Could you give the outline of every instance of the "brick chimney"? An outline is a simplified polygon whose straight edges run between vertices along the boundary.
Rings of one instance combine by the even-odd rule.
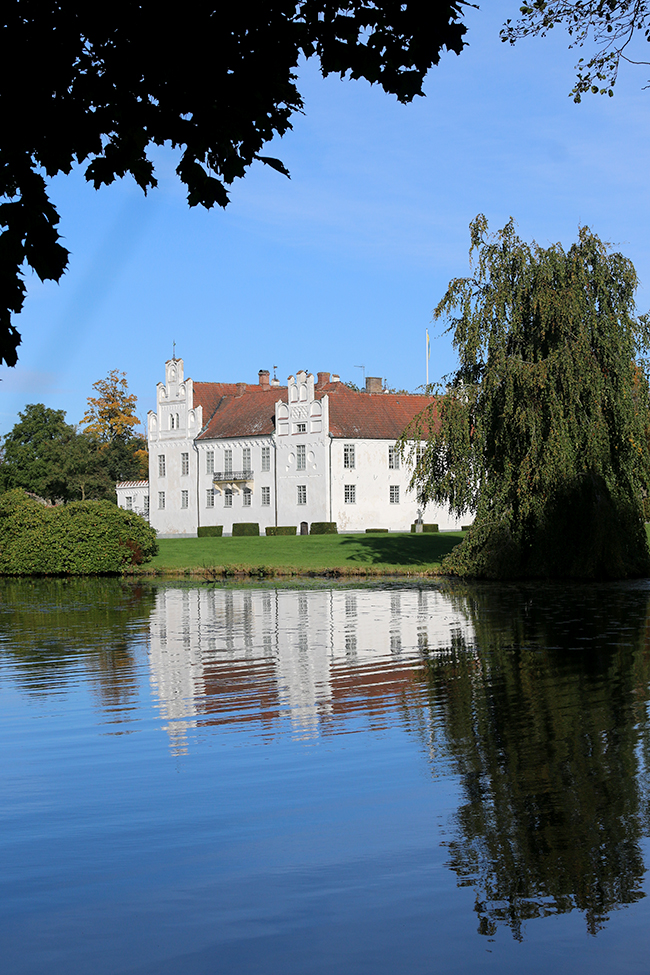
[[[330,380],[330,372],[317,372],[317,386],[323,386],[329,384]]]
[[[261,369],[258,374],[259,380],[259,386],[265,388],[270,388],[270,374],[269,370],[265,370]]]
[[[236,384],[237,390],[237,397],[241,397],[245,391],[247,387],[247,384],[243,382],[239,382]]]
[[[383,385],[381,377],[374,377],[366,376],[366,393],[383,393]]]

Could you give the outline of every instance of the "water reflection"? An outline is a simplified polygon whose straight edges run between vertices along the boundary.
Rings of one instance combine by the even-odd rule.
[[[396,688],[415,687],[413,667],[423,649],[447,646],[453,634],[471,636],[471,625],[460,607],[454,607],[440,591],[415,587],[393,590],[379,589],[351,590],[327,588],[308,590],[160,589],[151,616],[150,656],[152,685],[159,700],[173,750],[186,751],[188,730],[202,724],[224,724],[253,721],[280,732],[281,719],[289,717],[294,736],[307,741],[327,731],[338,714],[355,710],[357,700],[374,700],[374,711],[389,710]]]
[[[451,595],[451,604],[464,613],[474,633],[471,648],[463,637],[442,657],[429,656],[423,674],[431,705],[443,719],[445,739],[461,778],[464,800],[455,818],[455,838],[449,843],[450,865],[462,883],[475,887],[480,933],[492,935],[502,923],[520,940],[525,920],[579,908],[592,935],[602,927],[612,909],[641,899],[644,868],[640,839],[649,832],[647,775],[649,751],[647,711],[650,658],[648,643],[648,593],[645,586],[621,588],[561,589],[469,588]]]

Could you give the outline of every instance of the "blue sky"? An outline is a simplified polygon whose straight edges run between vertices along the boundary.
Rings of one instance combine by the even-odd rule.
[[[432,332],[430,379],[437,380],[454,368],[454,353],[439,324],[431,325],[432,311],[451,278],[468,273],[468,222],[481,211],[495,230],[513,215],[523,238],[569,246],[584,223],[634,261],[642,283],[637,299],[640,311],[650,309],[650,242],[648,237],[650,92],[642,91],[650,70],[624,66],[614,98],[590,96],[577,106],[569,96],[578,53],[567,49],[567,34],[557,29],[551,38],[521,41],[514,49],[499,42],[499,29],[505,18],[517,16],[518,3],[497,2],[467,14],[470,46],[459,56],[446,54],[425,80],[426,97],[406,107],[368,83],[320,78],[315,61],[301,66],[299,87],[306,101],[306,115],[294,118],[294,130],[268,148],[290,167],[291,181],[258,164],[233,189],[227,211],[188,209],[171,150],[155,151],[159,187],[145,198],[129,178],[96,193],[79,173],[55,179],[51,192],[61,214],[60,230],[71,253],[70,269],[58,285],[29,278],[25,310],[15,321],[24,336],[16,369],[0,368],[0,434],[10,430],[26,403],[40,402],[67,412],[68,422],[79,423],[93,383],[115,368],[125,371],[142,419],[155,404],[155,390],[175,340],[187,374],[197,380],[257,382],[258,369],[276,366],[281,379],[301,368],[339,372],[341,378],[361,383],[362,373],[384,377],[392,387],[414,389],[425,381],[425,328]]]

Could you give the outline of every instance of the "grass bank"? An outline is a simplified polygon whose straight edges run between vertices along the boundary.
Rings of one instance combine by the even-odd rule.
[[[440,575],[442,559],[462,540],[463,532],[430,534],[344,535],[170,539],[160,539],[159,554],[146,564],[133,571],[139,575],[152,576],[197,576],[205,578],[219,578],[231,576],[325,576]]]

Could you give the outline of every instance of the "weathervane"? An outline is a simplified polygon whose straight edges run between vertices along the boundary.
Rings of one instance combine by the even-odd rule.
[[[173,354],[172,358],[175,362],[176,357],[175,354],[175,348],[176,344],[174,340],[173,343]]]

